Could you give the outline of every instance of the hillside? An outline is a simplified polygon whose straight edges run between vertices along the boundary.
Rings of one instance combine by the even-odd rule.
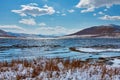
[[[0,29],[0,37],[14,37],[10,35],[6,32]]]
[[[120,37],[120,26],[119,25],[109,24],[111,25],[107,25],[95,26],[88,28],[82,30],[72,34],[68,35],[69,36],[73,36],[86,37]]]

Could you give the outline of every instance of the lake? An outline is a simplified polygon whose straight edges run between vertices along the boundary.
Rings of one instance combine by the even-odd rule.
[[[4,61],[5,60],[9,61],[13,59],[31,59],[39,57],[44,57],[53,58],[57,57],[62,58],[68,58],[83,59],[83,60],[91,58],[109,57],[119,57],[120,55],[120,39],[116,39],[94,38],[80,38],[62,39],[17,39],[3,38],[5,39],[0,39],[0,61]],[[75,50],[71,50],[71,48],[77,49]]]

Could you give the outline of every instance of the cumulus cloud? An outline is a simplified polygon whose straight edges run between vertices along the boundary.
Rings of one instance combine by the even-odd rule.
[[[29,25],[36,25],[36,23],[34,19],[30,18],[28,19],[23,19],[18,22],[24,24]]]
[[[114,5],[120,5],[120,0],[80,0],[80,2],[75,6],[78,8],[84,8],[86,9],[80,11],[82,12],[80,13],[91,12],[95,10],[95,8],[105,7],[109,8]]]
[[[61,35],[70,34],[75,32],[79,30],[77,29],[68,29],[61,26],[57,26],[55,27],[42,27],[38,28],[35,30],[37,34],[40,33],[38,34],[49,35]]]
[[[46,26],[46,23],[42,22],[38,24],[38,25],[42,27]]]
[[[55,13],[55,12],[54,8],[49,6],[45,5],[41,8],[37,5],[39,4],[33,3],[32,3],[25,5],[21,5],[21,9],[19,10],[12,10],[12,12],[19,14],[21,16],[25,16],[29,15],[34,17],[38,16],[47,15],[51,15]]]
[[[115,16],[105,15],[101,17],[99,17],[99,19],[106,20],[120,20],[120,16]]]
[[[71,9],[67,11],[70,13],[72,13],[76,11],[72,9]]]

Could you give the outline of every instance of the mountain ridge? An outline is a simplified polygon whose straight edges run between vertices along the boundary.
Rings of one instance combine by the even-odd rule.
[[[120,38],[120,25],[110,24],[106,25],[94,26],[87,28],[86,28],[75,33],[63,36],[59,36],[60,37],[74,37],[72,38],[77,37],[82,37],[84,38],[91,37],[89,38],[94,37],[105,37],[110,38],[108,37],[114,38],[112,37]],[[44,35],[36,34],[37,35],[33,34],[18,33],[7,32],[5,31],[0,29],[0,37],[13,37],[26,38],[30,38],[28,37],[33,38],[50,38],[48,37],[53,38],[51,37],[57,38],[58,36]]]
[[[0,29],[0,37],[14,37],[10,35],[5,31]]]
[[[94,26],[92,27],[86,28],[75,33],[68,35],[66,36],[71,36],[84,37],[120,37],[120,26],[118,25],[113,24],[109,24],[107,25]]]

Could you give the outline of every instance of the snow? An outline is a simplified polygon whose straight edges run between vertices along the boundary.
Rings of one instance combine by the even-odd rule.
[[[120,51],[120,49],[111,49],[113,48],[109,49],[111,48],[107,49],[102,49],[90,48],[79,48],[76,50],[79,50],[85,52],[89,52],[87,53],[91,52],[89,53],[96,52],[115,52],[113,51],[118,52]]]
[[[46,80],[101,80],[101,73],[100,72],[93,75],[90,75],[90,73],[92,73],[94,71],[92,67],[92,69],[90,68],[91,69],[87,69],[83,71],[79,70],[81,69],[75,69],[77,70],[73,71],[70,69],[62,72],[58,72],[60,76],[59,77],[55,76],[56,74],[56,72],[55,71],[51,72],[53,73],[53,77],[52,78],[48,78],[48,74],[47,73],[49,72],[41,72],[38,77],[39,79]],[[3,79],[11,80],[15,80],[16,78],[17,73],[15,72],[10,72],[12,71],[8,72],[4,72],[0,73],[0,79],[5,78]],[[115,75],[114,77],[113,75],[113,80],[119,80],[120,75]],[[109,76],[106,74],[105,76],[105,80],[111,80]],[[23,69],[22,74],[25,75],[27,74],[25,69],[24,71]],[[27,78],[24,80],[32,80],[30,79],[35,80],[34,78],[33,78]],[[18,74],[20,74],[19,72]]]
[[[41,70],[38,75],[37,75],[34,77],[32,77],[33,71],[38,67],[46,67],[44,66],[50,61],[46,59],[42,60],[36,60],[32,62],[31,63],[32,66],[25,67],[23,64],[19,63],[15,65],[12,67],[2,67],[6,69],[5,71],[1,71],[0,74],[0,80],[17,80],[17,76],[26,77],[21,80],[120,80],[120,72],[119,74],[115,74],[111,76],[110,77],[109,73],[104,74],[104,76],[102,79],[101,77],[103,74],[104,68],[109,70],[110,69],[112,68],[114,71],[114,67],[112,66],[105,65],[99,66],[100,65],[93,66],[95,65],[90,65],[86,66],[85,63],[82,67],[68,68],[68,66],[66,70],[66,68],[62,61],[58,62],[54,60],[53,61],[52,63],[53,65],[58,67],[60,69],[55,71],[47,70]],[[120,64],[120,59],[115,59],[110,61],[114,62],[115,66],[119,64]],[[36,62],[38,64],[33,64]],[[15,70],[16,68],[17,66],[17,70]],[[41,65],[44,64],[45,64],[45,65]]]
[[[120,59],[115,59],[110,61],[114,63],[113,64],[112,66],[115,67],[120,67]]]
[[[59,70],[63,70],[64,68],[64,64],[63,66],[62,62],[58,63],[57,65],[59,69]]]

